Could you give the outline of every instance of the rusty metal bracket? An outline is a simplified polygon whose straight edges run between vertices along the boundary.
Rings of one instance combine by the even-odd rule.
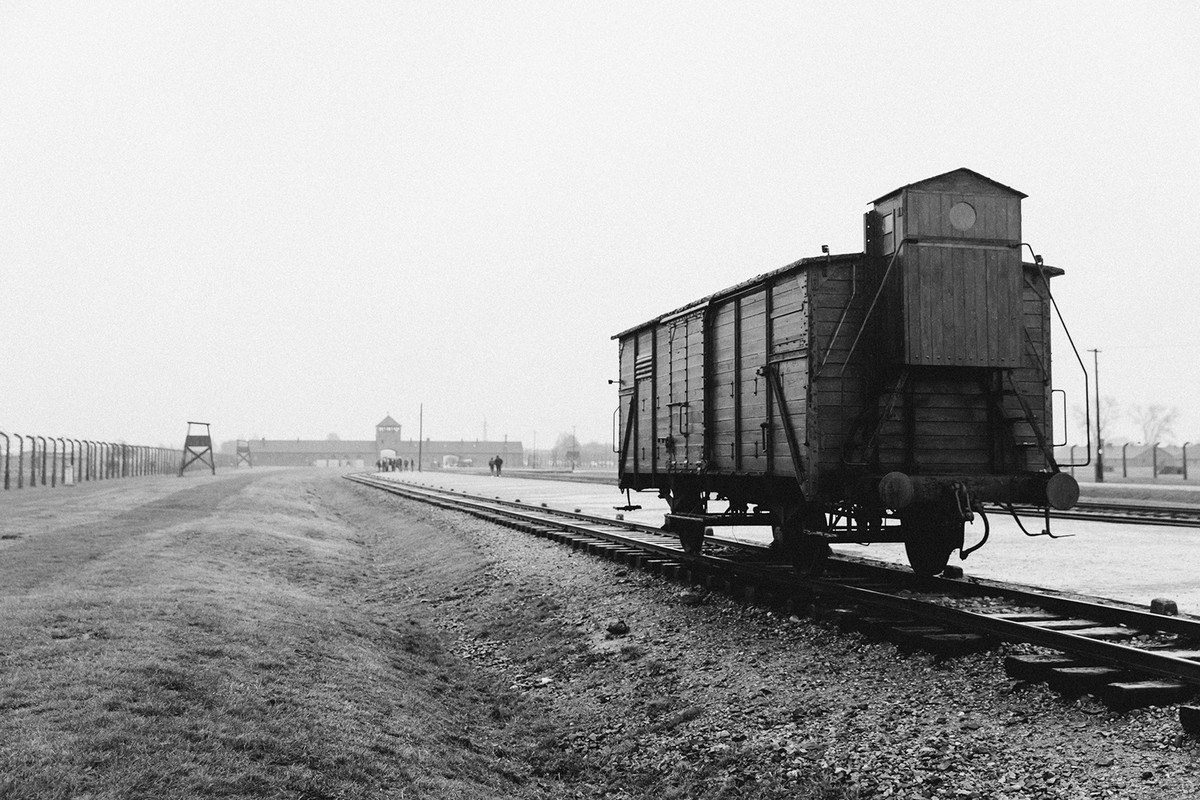
[[[974,512],[977,513],[982,520],[984,525],[984,531],[981,540],[976,544],[969,548],[960,548],[960,560],[966,560],[969,555],[982,547],[987,543],[990,533],[990,523],[982,507],[978,505],[974,507]]]
[[[632,504],[630,494],[630,490],[625,488],[626,501],[626,505],[622,506],[613,506],[614,510],[625,511],[639,510],[643,507],[640,505]]]
[[[1001,506],[1008,511],[1016,522],[1022,533],[1029,537],[1047,536],[1052,539],[1063,538],[1071,538],[1075,534],[1056,535],[1051,532],[1050,527],[1050,510],[1048,506],[1044,508],[1044,519],[1045,527],[1041,533],[1030,533],[1021,522],[1017,513],[1012,504],[1005,504]]]

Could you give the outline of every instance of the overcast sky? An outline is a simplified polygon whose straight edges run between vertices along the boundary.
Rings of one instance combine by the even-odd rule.
[[[0,430],[180,445],[188,420],[210,421],[218,441],[238,437],[366,438],[389,412],[414,437],[423,402],[425,436],[445,440],[504,436],[544,447],[575,427],[581,440],[609,441],[618,353],[612,334],[694,299],[802,257],[861,250],[861,216],[870,200],[908,183],[965,166],[1024,192],[1024,237],[1047,261],[1068,271],[1053,289],[1079,349],[1100,348],[1101,391],[1124,404],[1178,406],[1177,439],[1200,441],[1198,270],[1193,220],[1200,189],[1200,3],[827,3],[503,2],[0,2]],[[1081,405],[1065,337],[1057,336],[1056,376]]]

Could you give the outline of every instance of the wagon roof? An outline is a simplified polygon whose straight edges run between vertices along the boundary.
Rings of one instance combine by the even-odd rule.
[[[685,313],[692,310],[697,310],[710,303],[741,292],[750,287],[758,285],[775,277],[797,270],[819,265],[853,263],[863,258],[862,252],[827,256],[818,256],[801,259],[785,266],[756,276],[633,326],[613,335],[610,339],[618,339],[636,331],[658,324],[665,320]],[[1025,270],[1042,272],[1048,277],[1057,277],[1066,273],[1063,269],[1046,264],[1038,265],[1028,262],[1022,262],[1022,266]]]
[[[851,253],[826,256],[818,256],[801,259],[779,268],[759,275],[704,297],[615,334],[610,338],[618,339],[632,332],[658,323],[666,319],[694,309],[700,308],[712,302],[741,292],[747,288],[760,284],[770,279],[789,272],[815,265],[823,265],[827,263],[849,263],[862,259],[863,253]]]
[[[1011,193],[1023,198],[1027,197],[1028,195],[972,170],[964,167],[953,170],[903,186],[888,192],[871,202],[875,204],[885,199],[893,196],[906,189],[917,188],[933,183],[942,183],[947,178],[953,175],[964,174]]]

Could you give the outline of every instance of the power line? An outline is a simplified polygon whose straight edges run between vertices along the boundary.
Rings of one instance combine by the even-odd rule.
[[[1200,349],[1200,344],[1165,344],[1163,345],[1117,345],[1104,347],[1106,351],[1113,350],[1157,350],[1180,349],[1187,349],[1189,350]]]

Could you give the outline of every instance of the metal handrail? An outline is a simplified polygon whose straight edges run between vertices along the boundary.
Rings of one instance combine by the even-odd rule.
[[[1048,296],[1083,374],[1085,384],[1084,393],[1085,399],[1089,397],[1089,389],[1090,383],[1086,367],[1083,362],[1081,357],[1050,288],[1049,278],[1045,270],[1042,257],[1035,253],[1030,244],[1022,242],[1022,246],[1029,250],[1040,273]],[[1090,403],[1085,402],[1086,450],[1087,454],[1085,462],[1059,465],[1057,466],[1084,467],[1090,465],[1092,451],[1091,444]]]

